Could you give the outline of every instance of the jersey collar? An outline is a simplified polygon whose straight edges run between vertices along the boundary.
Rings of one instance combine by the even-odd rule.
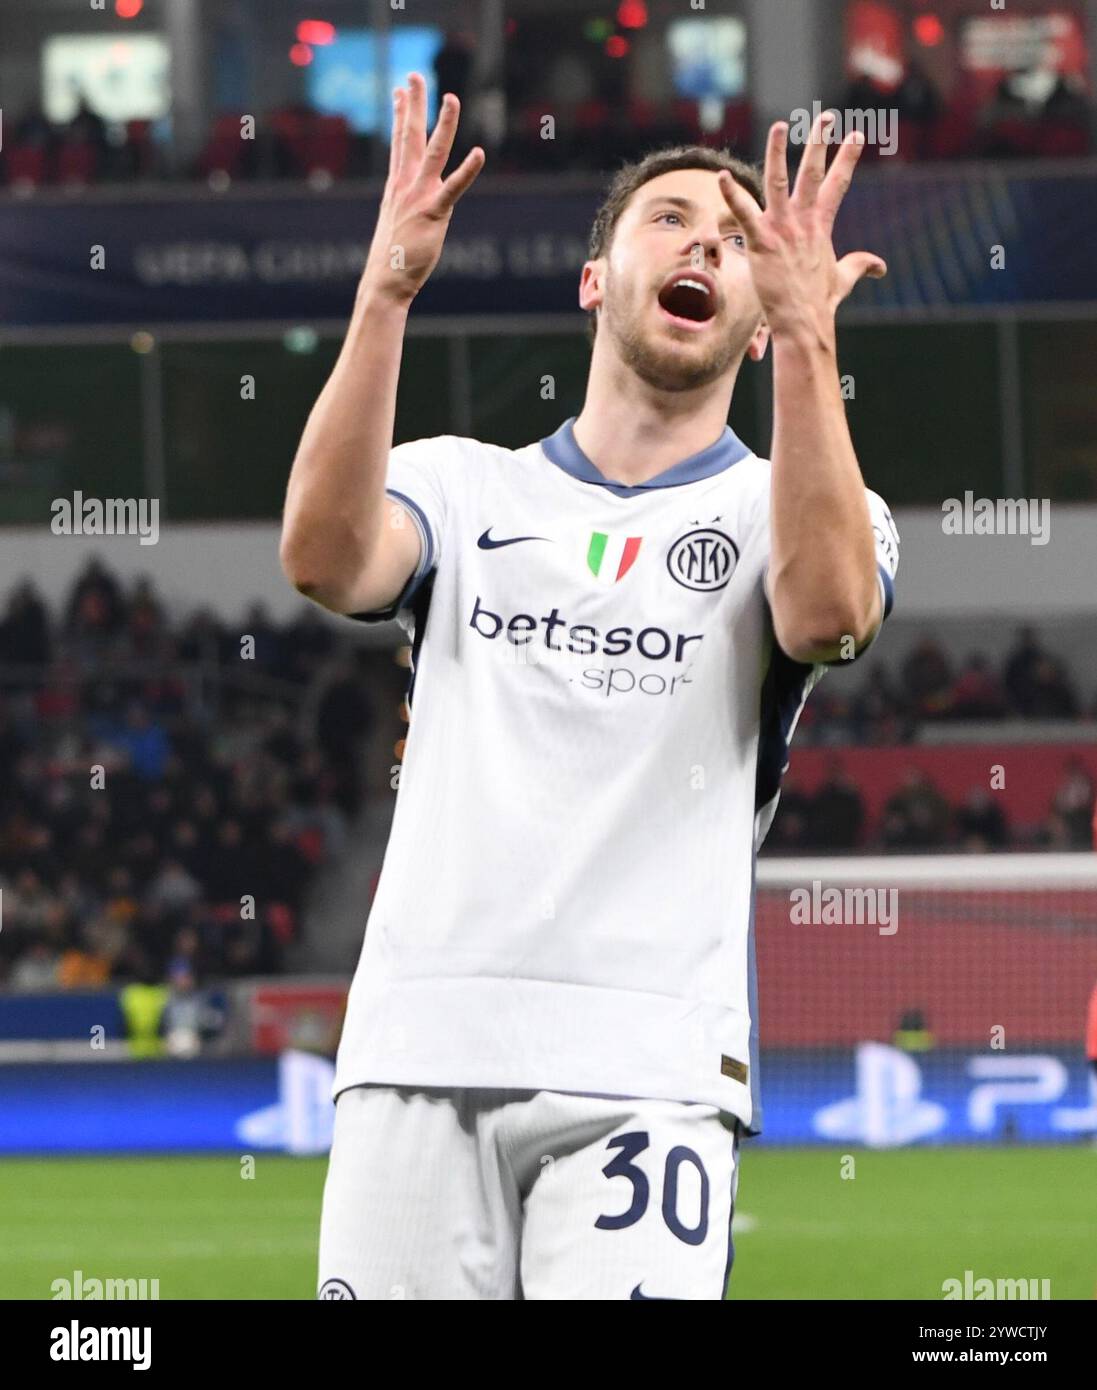
[[[683,460],[644,483],[632,486],[610,481],[598,470],[578,445],[573,427],[577,417],[569,417],[554,434],[542,440],[541,447],[550,461],[580,481],[601,486],[619,496],[639,495],[656,488],[673,487],[698,481],[723,471],[750,454],[749,449],[727,425],[720,438],[712,445],[700,452]]]

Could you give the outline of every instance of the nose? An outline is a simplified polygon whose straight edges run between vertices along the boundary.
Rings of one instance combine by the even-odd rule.
[[[712,264],[719,268],[724,249],[724,244],[718,225],[704,229],[700,235],[695,232],[693,242],[689,250],[690,261],[694,260],[695,255],[699,255],[702,265]]]

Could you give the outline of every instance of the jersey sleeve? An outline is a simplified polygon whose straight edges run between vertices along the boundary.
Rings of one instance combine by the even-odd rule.
[[[894,606],[895,580],[898,568],[900,538],[890,511],[885,501],[874,491],[866,488],[866,493],[874,535],[878,579],[882,600],[882,615],[880,627],[856,653],[850,660],[857,660],[874,642]],[[846,664],[844,661],[832,664]]]
[[[874,642],[894,605],[895,585],[899,555],[899,535],[887,504],[878,494],[866,488],[865,493],[868,504],[874,537],[878,584],[882,599],[882,616],[880,626],[852,656],[835,658],[832,662],[816,663],[813,668],[819,677],[833,666],[845,666],[859,659]],[[764,582],[764,591],[769,602],[769,574],[767,565]]]
[[[353,619],[365,622],[379,622],[391,620],[410,605],[412,599],[438,565],[445,541],[447,512],[444,486],[444,442],[441,437],[408,442],[395,447],[390,451],[385,488],[386,496],[402,504],[404,521],[415,528],[420,542],[418,563],[400,595],[384,609],[350,614]]]

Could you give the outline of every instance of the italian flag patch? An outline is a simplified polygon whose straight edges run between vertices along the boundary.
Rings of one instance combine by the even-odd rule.
[[[632,566],[639,552],[642,541],[641,537],[628,537],[611,533],[593,532],[591,537],[587,553],[587,566],[600,583],[612,585],[624,577]]]

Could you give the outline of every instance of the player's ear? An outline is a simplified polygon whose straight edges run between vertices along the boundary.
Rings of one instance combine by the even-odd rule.
[[[748,355],[752,361],[759,362],[764,358],[770,339],[770,331],[767,322],[762,319],[748,347]]]
[[[582,270],[579,291],[579,306],[587,313],[601,306],[603,298],[603,281],[605,266],[604,258],[585,262]]]

